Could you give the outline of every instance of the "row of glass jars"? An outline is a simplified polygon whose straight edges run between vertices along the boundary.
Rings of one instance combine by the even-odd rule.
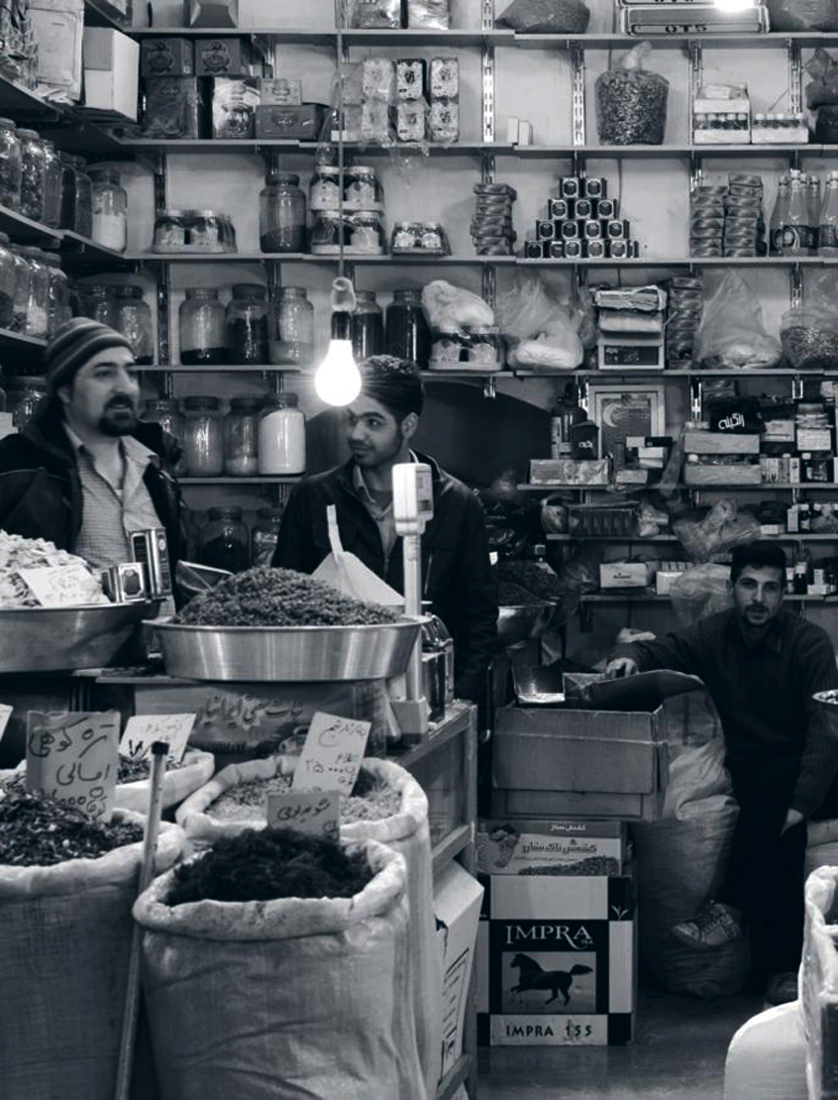
[[[416,363],[422,368],[427,367],[431,350],[431,335],[422,305],[421,292],[416,290],[394,290],[393,298],[386,311],[386,320],[373,292],[356,291],[356,307],[352,316],[352,332],[353,352],[356,360],[384,353]]]
[[[151,311],[143,296],[143,288],[138,285],[115,286],[106,284],[79,284],[73,289],[75,315],[89,317],[118,331],[128,339],[137,363],[141,365],[152,364],[154,357]]]
[[[173,399],[155,399],[146,403],[142,419],[157,421],[180,442],[184,453],[181,467],[177,472],[192,477],[296,476],[305,473],[306,458],[304,413],[298,408],[297,394],[270,394],[265,397],[238,397],[231,399],[229,411],[226,416],[221,413],[219,398],[212,396],[188,396],[182,400],[182,411]]]
[[[197,552],[199,563],[215,568],[225,569],[231,572],[238,572],[253,566],[270,565],[275,551],[282,510],[275,508],[263,508],[258,510],[249,532],[241,508],[237,506],[209,508],[207,523],[200,530]]]
[[[188,288],[179,312],[180,358],[184,365],[248,364],[305,365],[312,363],[314,353],[314,310],[303,288],[287,287],[280,290],[277,303],[268,302],[266,288],[258,284],[238,284],[233,286],[233,298],[227,307],[220,301],[218,289],[203,287]]]
[[[329,224],[328,218],[343,208],[347,213],[363,212],[369,215],[380,215],[384,208],[383,190],[372,167],[357,166],[343,170],[334,165],[319,165],[311,179],[308,205],[297,174],[284,172],[270,173],[260,194],[260,247],[264,253],[297,253],[306,251],[308,242],[307,221],[308,207],[318,215],[314,226]],[[379,243],[381,217],[373,217],[373,223],[380,227],[375,239]]]
[[[0,232],[0,327],[42,339],[49,337],[58,327],[72,316],[69,281],[61,268],[59,255],[35,247],[11,245],[7,234]]]

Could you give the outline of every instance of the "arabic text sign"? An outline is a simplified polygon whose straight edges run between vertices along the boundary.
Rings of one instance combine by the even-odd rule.
[[[118,712],[44,712],[30,711],[27,716],[27,787],[74,806],[90,816],[108,821],[112,814],[118,767],[118,750],[120,719]]]
[[[142,760],[149,755],[152,744],[156,741],[168,743],[168,760],[176,767],[182,760],[196,717],[194,713],[184,714],[150,715],[135,715],[129,719],[119,745],[120,755],[128,757],[135,761]]]
[[[337,839],[339,828],[339,796],[335,791],[311,792],[292,792],[268,795],[267,810],[268,826],[274,828],[288,828],[308,835]]]
[[[324,791],[333,790],[349,795],[353,789],[364,754],[371,726],[371,722],[355,720],[317,712],[313,717],[293,778],[292,791]]]

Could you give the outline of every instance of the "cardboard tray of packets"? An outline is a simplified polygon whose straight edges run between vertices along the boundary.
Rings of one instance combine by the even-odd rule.
[[[703,687],[700,679],[669,671],[655,671],[617,680],[605,680],[601,674],[569,674],[564,677],[566,703],[560,706],[521,705],[520,700],[496,712],[493,752],[493,812],[504,815],[597,817],[624,820],[654,820],[661,814],[668,774],[668,754],[664,700]]]

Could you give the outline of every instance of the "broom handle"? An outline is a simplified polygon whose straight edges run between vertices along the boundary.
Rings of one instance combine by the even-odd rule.
[[[117,1100],[129,1100],[139,1004],[140,984],[140,928],[134,921],[129,965],[115,1096]],[[154,875],[154,866],[163,800],[163,782],[165,775],[168,743],[158,741],[153,743],[151,749],[152,758],[151,765],[149,802],[145,828],[143,854],[139,877],[138,896],[148,887]]]

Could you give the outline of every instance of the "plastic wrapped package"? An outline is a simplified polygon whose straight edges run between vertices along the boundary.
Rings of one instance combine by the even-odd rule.
[[[824,369],[831,370],[838,368],[838,313],[821,311],[816,309],[806,308],[791,310],[784,314],[781,323],[781,338],[784,354],[790,366],[795,369],[808,370]]]
[[[587,31],[591,14],[586,4],[578,0],[514,0],[496,20],[498,27],[508,27],[523,33],[559,33],[582,34]]]
[[[701,366],[707,368],[735,368],[744,367],[763,368],[776,366],[781,361],[782,349],[779,341],[769,335],[765,329],[761,304],[758,298],[735,272],[729,271],[724,274],[715,292],[705,307],[703,320],[696,337],[695,355]]]
[[[651,44],[643,41],[626,54],[618,65],[598,77],[595,85],[597,122],[600,140],[603,144],[618,145],[647,144],[658,145],[663,143],[665,135],[669,82],[659,74],[643,71],[643,62],[651,50]]]
[[[450,29],[450,0],[407,0],[407,26],[411,29],[423,29],[446,30]]]
[[[729,583],[730,570],[728,565],[705,563],[693,567],[685,572],[674,582],[670,596],[673,609],[680,625],[689,626],[710,615],[729,609],[732,605]]]
[[[535,273],[525,273],[502,298],[498,305],[498,320],[505,334],[516,342],[509,356],[511,366],[527,366],[535,368],[573,370],[584,361],[584,349],[577,333],[572,312],[551,298],[543,281]]]
[[[351,29],[398,29],[401,25],[401,0],[350,0],[348,15],[348,24]]]
[[[466,331],[474,327],[492,327],[495,323],[495,315],[492,309],[481,297],[467,290],[456,287],[444,280],[435,280],[426,285],[422,293],[422,303],[427,314],[432,329],[436,331]]]
[[[739,514],[736,500],[731,498],[716,502],[701,521],[680,520],[673,522],[673,532],[680,540],[686,551],[695,562],[710,562],[716,555],[729,553],[734,547],[756,541],[760,538],[760,525],[751,514]]]
[[[838,105],[838,62],[832,55],[822,48],[817,48],[806,64],[805,69],[807,73],[812,79],[806,87],[806,106],[812,110],[822,106],[833,106]]]
[[[838,0],[767,0],[772,31],[785,32],[812,31],[838,31]]]

